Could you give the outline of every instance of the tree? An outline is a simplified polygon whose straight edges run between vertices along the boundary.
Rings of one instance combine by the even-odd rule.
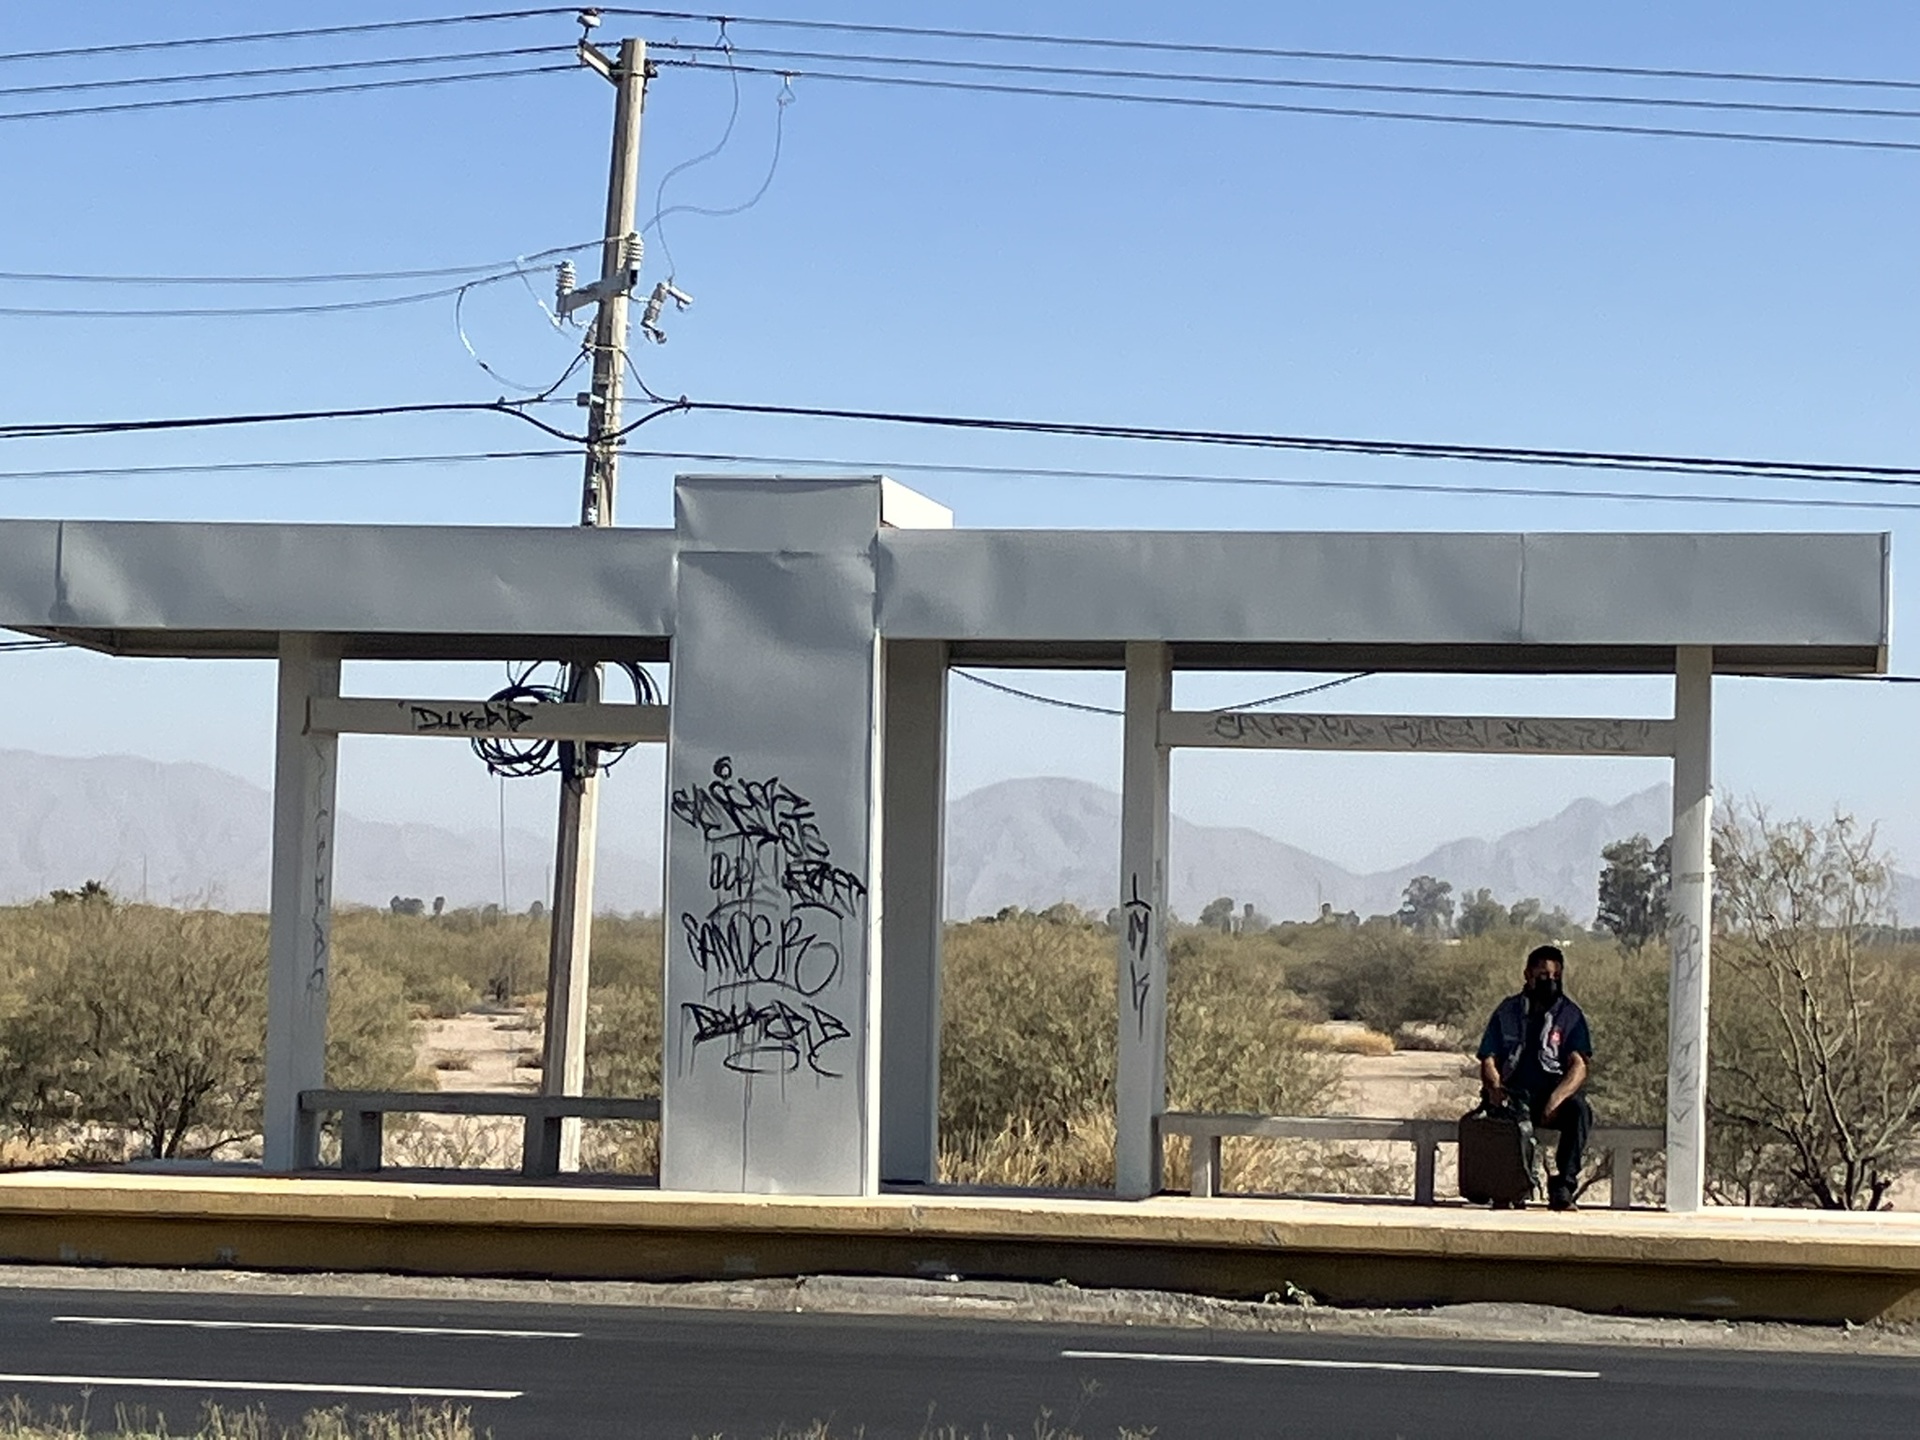
[[[1804,820],[1772,821],[1762,809],[1735,809],[1716,827],[1717,931],[1710,1113],[1717,1129],[1717,1187],[1751,1203],[1808,1203],[1835,1210],[1878,1209],[1895,1178],[1914,1159],[1916,1118],[1920,1116],[1920,982],[1887,954],[1870,950],[1866,941],[1889,909],[1891,873],[1871,829],[1842,814],[1820,827]]]
[[[1604,866],[1599,875],[1597,926],[1613,935],[1625,948],[1638,948],[1665,933],[1668,921],[1668,896],[1670,888],[1670,840],[1654,847],[1645,835],[1638,834],[1602,848]]]
[[[1450,929],[1454,914],[1451,884],[1425,875],[1416,877],[1406,886],[1402,904],[1394,918],[1404,927],[1421,933],[1440,934]]]
[[[1206,904],[1201,910],[1198,921],[1201,926],[1225,932],[1232,931],[1235,903],[1231,897],[1221,896]]]
[[[56,889],[51,892],[51,900],[56,904],[70,904],[74,903],[112,905],[113,898],[108,887],[98,879],[87,879],[78,890]]]
[[[1510,910],[1493,897],[1491,891],[1483,887],[1467,895],[1461,905],[1457,927],[1458,933],[1464,937],[1476,937],[1501,928],[1509,923]],[[1539,902],[1533,902],[1536,911]]]

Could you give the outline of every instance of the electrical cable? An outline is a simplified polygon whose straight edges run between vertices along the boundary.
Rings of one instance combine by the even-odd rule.
[[[678,176],[717,157],[723,152],[733,136],[740,109],[741,92],[737,72],[732,72],[731,103],[727,119],[719,139],[709,149],[676,164],[666,171],[656,189],[654,214],[638,232],[643,235],[653,229],[666,261],[667,279],[670,284],[675,280],[677,269],[662,221],[665,214],[664,197],[670,182]],[[719,49],[731,59],[732,48],[727,38],[726,26],[723,20],[719,27]]]
[[[1359,480],[1338,480],[1234,475],[841,459],[648,449],[624,451],[628,459],[657,459],[711,463],[825,468],[857,473],[924,473],[1024,479],[1103,480],[1157,484],[1191,484],[1315,491],[1320,490],[1473,497],[1744,505],[1779,508],[1835,509],[1891,512],[1920,511],[1920,501],[1845,500],[1822,497],[1753,496],[1719,493],[1638,491]],[[1821,483],[1920,485],[1920,480],[1858,480],[1835,476],[1821,478]],[[1748,478],[1771,480],[1782,477],[1759,475]]]
[[[633,748],[631,743],[573,742],[491,735],[470,741],[474,753],[494,775],[504,778],[529,778],[557,772],[569,786],[577,786],[586,775],[610,769]],[[539,661],[517,668],[508,664],[508,685],[488,698],[491,703],[530,705],[580,702],[587,671],[558,661]],[[634,691],[634,704],[652,706],[662,703],[659,689],[651,674],[635,661],[608,662],[625,673]],[[557,684],[536,679],[540,669],[551,663],[561,671]]]
[[[578,450],[533,450],[363,456],[104,467],[73,467],[32,470],[0,471],[0,482],[144,478],[365,468],[395,468],[432,465],[466,465],[503,461],[564,458],[579,460]]]
[[[41,283],[73,283],[91,286],[106,285],[239,287],[244,286],[293,286],[327,284],[353,284],[455,277],[523,268],[543,260],[560,257],[599,247],[605,241],[598,239],[576,244],[552,247],[521,256],[485,263],[417,269],[272,275],[146,275],[0,271],[0,282]]]
[[[213,84],[235,81],[438,65],[452,65],[539,55],[554,56],[576,54],[572,46],[541,45],[490,50],[393,57],[377,57],[308,64],[232,69],[219,71],[62,82],[20,86],[0,86],[0,101],[35,95],[86,93],[96,91],[183,84]]]
[[[1342,51],[1191,42],[1137,40],[1114,37],[1058,35],[738,15],[724,17],[732,25],[820,32],[1010,44],[1059,48],[1079,48],[1256,59],[1275,59],[1655,79],[1920,91],[1920,80],[1584,63],[1524,61],[1357,51]],[[700,13],[628,7],[601,7],[601,14],[625,17],[715,23],[723,17]]]
[[[0,112],[0,123],[120,113],[165,110],[210,105],[414,88],[578,71],[577,63],[521,67],[437,76],[415,77],[201,96],[193,96],[30,111]]]
[[[1493,463],[1821,481],[1840,479],[1860,483],[1906,483],[1920,478],[1920,467],[1793,462],[1627,452],[1399,441],[1060,421],[1039,421],[944,414],[742,402],[697,401],[683,396],[666,408],[683,411],[844,420],[934,428],[1154,442]]]
[[[815,80],[894,88],[1121,103],[1227,112],[1257,113],[1385,120],[1501,129],[1738,142],[1788,146],[1920,153],[1920,141],[1698,128],[1476,114],[1454,114],[1354,106],[1333,106],[1293,103],[937,79],[923,76],[879,75],[821,69],[796,70],[741,65],[742,73],[796,75]],[[660,59],[658,65],[710,71],[715,67],[696,60]]]
[[[182,319],[280,317],[361,311],[400,307],[448,298],[462,298],[471,289],[514,278],[525,272],[518,268],[483,276],[456,285],[395,295],[344,300],[256,306],[116,308],[0,306],[0,316],[20,318],[111,319]]]
[[[1773,480],[1888,485],[1920,481],[1920,467],[1794,462],[1626,452],[1489,446],[1013,419],[757,403],[700,401],[683,398],[659,403],[647,414],[598,439],[600,444],[614,442],[667,414],[701,412],[853,420],[939,428],[1426,459],[1686,474],[1714,474]],[[589,438],[546,424],[514,404],[500,400],[414,403],[330,409],[123,420],[0,424],[0,440],[59,438],[438,413],[492,413],[510,415],[570,444],[588,444]],[[1256,477],[1203,477],[1234,483],[1273,483]],[[1089,472],[1088,478],[1154,478],[1127,474]],[[1359,482],[1291,482],[1341,484]]]
[[[459,401],[455,402],[416,402],[371,406],[128,420],[0,424],[0,440],[57,438],[231,428],[301,422],[456,413],[492,413],[512,415],[569,442],[584,443],[584,439],[545,424],[504,402]]]
[[[257,32],[118,43],[5,53],[0,53],[0,64],[70,58],[94,59],[108,55],[142,53],[180,49],[308,39],[426,29],[579,14],[579,6],[535,8]]]
[[[1066,710],[1109,717],[1124,717],[1124,710],[1085,703],[1017,688],[956,667],[953,673],[979,686],[1020,699]],[[1357,672],[1346,676],[1254,700],[1216,708],[1205,712],[1209,714],[1237,713],[1330,690],[1371,676],[1376,672]]]
[[[791,86],[791,76],[783,72],[773,72],[782,74],[783,88],[776,100],[776,121],[774,145],[768,169],[760,185],[746,201],[727,207],[708,207],[689,204],[675,205],[656,213],[648,225],[657,228],[666,217],[678,214],[686,214],[712,218],[724,218],[739,215],[755,207],[768,192],[781,162],[784,132],[784,118],[787,108],[795,99]]]
[[[809,62],[1042,76],[1165,84],[1194,84],[1435,97],[1440,98],[1635,107],[1873,119],[1920,119],[1920,109],[1875,107],[1668,96],[1629,95],[1404,84],[1272,76],[1089,67],[899,55],[880,55],[734,47],[728,53],[797,69]],[[653,47],[657,50],[694,53],[710,48],[669,42]]]
[[[61,640],[37,639],[0,641],[0,653],[20,653],[47,650],[69,648],[69,642]]]

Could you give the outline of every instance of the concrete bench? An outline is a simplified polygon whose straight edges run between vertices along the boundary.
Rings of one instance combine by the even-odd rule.
[[[544,1177],[558,1174],[563,1120],[568,1119],[659,1121],[660,1101],[656,1098],[616,1098],[477,1092],[410,1092],[311,1090],[300,1092],[302,1168],[318,1168],[319,1116],[334,1112],[341,1116],[340,1170],[371,1173],[381,1169],[384,1117],[391,1113],[518,1117],[525,1120],[522,1174]]]
[[[1435,1164],[1439,1145],[1457,1143],[1457,1120],[1353,1117],[1309,1117],[1169,1112],[1159,1117],[1159,1136],[1185,1135],[1191,1138],[1190,1193],[1198,1198],[1217,1195],[1221,1168],[1221,1141],[1228,1136],[1336,1141],[1389,1141],[1413,1143],[1415,1150],[1415,1202],[1426,1206],[1435,1203]],[[1624,1209],[1631,1207],[1633,1154],[1665,1148],[1665,1136],[1662,1127],[1596,1125],[1589,1136],[1589,1153],[1611,1155],[1611,1208]],[[1550,1145],[1558,1133],[1549,1127],[1535,1127],[1540,1144]]]

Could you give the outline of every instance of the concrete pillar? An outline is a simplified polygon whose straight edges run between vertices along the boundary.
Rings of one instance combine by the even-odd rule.
[[[1160,1186],[1161,1156],[1155,1126],[1166,1105],[1167,915],[1167,856],[1169,825],[1169,750],[1159,743],[1158,720],[1172,702],[1170,649],[1162,642],[1130,642],[1126,649],[1118,968],[1119,1024],[1116,1087],[1116,1193],[1136,1199],[1154,1193]]]
[[[339,697],[341,663],[326,637],[284,633],[280,640],[277,695],[264,1124],[264,1168],[270,1172],[285,1172],[317,1164],[317,1137],[311,1118],[299,1112],[299,1092],[324,1087],[329,983],[337,749],[337,735],[307,733],[309,700]]]
[[[1670,940],[1671,946],[1667,1134],[1667,1209],[1680,1212],[1697,1211],[1704,1202],[1712,880],[1711,847],[1712,811],[1712,650],[1707,647],[1680,647],[1676,653],[1672,839],[1671,846]]]
[[[876,536],[891,511],[950,523],[950,513],[879,479],[766,480],[683,477],[675,486],[679,545],[668,750],[667,923],[661,1182],[665,1189],[739,1193],[872,1194],[879,1184],[878,894],[881,853],[881,652],[876,626]]]
[[[944,903],[947,677],[948,645],[941,641],[889,641],[884,643],[883,843],[881,1029],[880,1174],[885,1181],[924,1184],[937,1179],[941,1018],[941,949]]]

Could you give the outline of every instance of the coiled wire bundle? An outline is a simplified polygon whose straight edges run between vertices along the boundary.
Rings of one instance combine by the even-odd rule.
[[[492,774],[508,778],[529,778],[557,772],[567,784],[578,784],[587,775],[613,767],[632,747],[629,743],[580,743],[542,738],[492,735],[471,740],[472,749]],[[488,698],[493,702],[519,705],[579,702],[588,668],[555,661],[533,661],[518,670],[508,665],[509,684]],[[637,662],[613,661],[606,665],[624,672],[632,688],[636,705],[659,705],[661,692],[651,675]],[[552,681],[542,678],[542,672],[551,665],[558,672]]]

